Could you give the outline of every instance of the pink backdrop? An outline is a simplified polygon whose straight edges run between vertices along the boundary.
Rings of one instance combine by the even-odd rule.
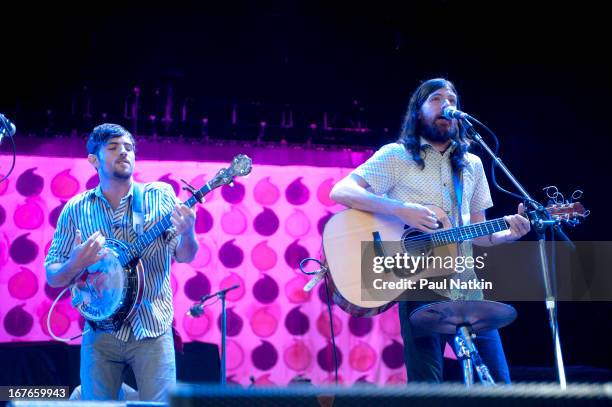
[[[228,294],[228,352],[227,367],[229,380],[246,385],[252,375],[259,384],[286,384],[298,374],[308,377],[316,384],[333,382],[333,363],[327,309],[324,301],[324,284],[320,284],[309,294],[301,290],[309,279],[298,270],[298,263],[303,257],[320,255],[322,226],[330,214],[342,208],[329,200],[328,194],[334,183],[351,170],[346,168],[326,168],[307,166],[273,166],[254,163],[253,174],[236,182],[235,188],[223,187],[210,193],[206,203],[197,207],[196,229],[201,248],[192,264],[173,264],[172,271],[176,326],[185,342],[195,340],[220,344],[220,302],[209,306],[202,318],[193,319],[184,315],[194,301],[204,294],[238,283],[242,287]],[[50,340],[45,324],[47,312],[58,291],[46,286],[43,263],[62,204],[75,194],[96,185],[98,177],[85,159],[33,156],[21,157],[12,176],[0,186],[0,342]],[[375,318],[354,318],[334,306],[334,323],[340,364],[339,369],[340,381],[345,384],[363,381],[380,384],[405,383],[406,378],[402,355],[402,344],[396,307]],[[177,192],[180,177],[199,188],[227,163],[208,163],[138,160],[135,177],[139,182],[162,180],[171,183]],[[52,319],[55,334],[66,337],[80,334],[82,322],[67,300],[61,300]],[[186,200],[185,191],[180,191],[179,198]]]

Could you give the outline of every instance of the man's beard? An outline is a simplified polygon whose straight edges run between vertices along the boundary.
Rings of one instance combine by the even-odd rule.
[[[123,173],[116,171],[113,174],[114,178],[119,179],[125,180],[130,179],[131,175],[131,173]]]
[[[126,180],[130,179],[130,178],[132,175],[132,171],[122,171],[114,170],[113,172],[113,176],[115,179]]]
[[[456,139],[457,134],[457,130],[456,126],[452,126],[442,131],[434,124],[429,125],[429,124],[422,123],[421,128],[421,136],[426,140],[432,142],[438,142],[443,143],[451,139]]]

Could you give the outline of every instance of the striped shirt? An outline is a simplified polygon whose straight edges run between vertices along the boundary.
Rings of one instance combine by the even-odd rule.
[[[467,152],[465,156],[466,165],[462,172],[463,189],[462,194],[462,208],[458,212],[455,194],[450,156],[456,145],[452,145],[442,154],[421,137],[421,155],[426,165],[422,170],[403,145],[396,143],[386,144],[364,163],[355,169],[352,173],[361,177],[368,183],[375,194],[382,195],[404,202],[435,205],[445,211],[454,226],[458,225],[458,215],[460,211],[464,225],[470,224],[470,215],[492,207],[493,203],[482,162],[478,156]],[[453,290],[437,293],[452,299],[482,299],[482,290]],[[461,256],[472,256],[472,241],[464,241],[459,247]],[[474,270],[466,267],[465,271],[452,277],[467,281],[476,277]]]
[[[45,261],[45,267],[54,263],[63,263],[68,260],[76,238],[76,230],[80,229],[83,241],[99,229],[106,238],[113,238],[128,243],[134,242],[137,238],[132,221],[132,204],[133,184],[128,193],[121,201],[115,211],[102,193],[100,186],[82,193],[72,198],[65,206],[61,212],[50,248]],[[151,243],[143,252],[141,258],[144,269],[144,290],[142,302],[134,318],[129,322],[125,322],[114,335],[122,341],[127,341],[132,331],[136,339],[160,336],[170,328],[173,317],[173,308],[170,275],[171,257],[175,255],[175,251],[180,239],[173,226]],[[170,184],[160,182],[146,183],[143,189],[143,210],[145,214],[144,233],[150,229],[174,209],[175,204],[179,202]]]

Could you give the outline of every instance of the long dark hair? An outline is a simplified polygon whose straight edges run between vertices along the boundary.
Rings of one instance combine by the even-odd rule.
[[[420,109],[430,95],[437,90],[443,88],[451,89],[457,96],[457,109],[460,109],[459,96],[453,83],[446,79],[442,78],[434,78],[424,82],[415,90],[410,99],[398,142],[402,144],[412,156],[415,162],[423,169],[425,165],[424,161],[421,155],[420,137],[422,133],[422,125],[419,115]],[[469,145],[465,137],[465,129],[459,124],[456,142],[458,145],[452,152],[450,158],[453,171],[460,171],[466,166],[465,157]]]

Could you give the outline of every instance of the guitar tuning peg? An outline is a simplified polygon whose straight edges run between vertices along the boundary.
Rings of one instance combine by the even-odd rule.
[[[572,193],[571,197],[572,201],[575,201],[581,198],[583,194],[583,191],[581,190],[576,190]]]

